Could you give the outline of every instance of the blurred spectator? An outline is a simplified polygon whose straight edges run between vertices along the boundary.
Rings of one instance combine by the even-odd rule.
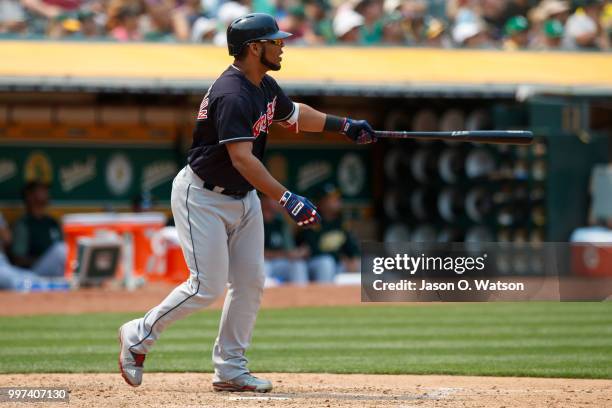
[[[529,10],[538,4],[540,0],[510,0],[507,4],[505,10],[505,14],[508,16],[515,16],[519,15],[523,16],[527,16]]]
[[[511,51],[528,48],[529,40],[529,24],[526,18],[522,16],[514,16],[508,20],[505,26],[505,33],[506,37],[504,41],[503,48]]]
[[[22,4],[28,12],[28,32],[38,35],[45,35],[51,27],[54,20],[62,14],[74,12],[78,11],[82,4],[82,0],[21,0]]]
[[[355,7],[355,11],[363,17],[363,25],[360,26],[359,31],[359,40],[361,44],[369,45],[380,44],[383,39],[383,4],[381,0],[360,0]]]
[[[570,8],[569,4],[565,1],[557,0],[543,0],[538,7],[534,8],[534,10],[541,9],[543,14],[543,20],[553,19],[565,24],[570,14]]]
[[[549,21],[556,21],[560,24],[562,29],[569,15],[570,7],[566,1],[556,0],[544,0],[539,3],[537,7],[532,8],[527,14],[530,25],[530,32],[531,38],[530,43],[530,47],[534,49],[545,50],[550,48],[547,45],[547,37],[545,32],[544,25]],[[562,48],[559,46],[555,46],[556,49]],[[551,26],[549,23],[549,32]]]
[[[449,20],[457,25],[463,23],[472,22],[474,23],[480,20],[481,11],[480,2],[479,0],[447,0],[446,13]]]
[[[99,38],[104,35],[102,31],[101,26],[97,23],[96,18],[96,12],[89,10],[82,10],[77,13],[77,17],[80,23],[81,29],[79,35],[80,37],[92,39],[93,38]]]
[[[144,0],[144,7],[145,13],[140,22],[140,29],[144,40],[151,41],[163,41],[180,40],[181,32],[177,37],[177,31],[181,31],[181,28],[177,27],[177,20],[180,21],[180,17],[177,18],[176,10],[177,4],[175,0]]]
[[[610,28],[612,24],[612,1],[608,0],[602,11],[602,18],[601,16],[602,23],[606,28]]]
[[[131,208],[132,212],[140,213],[141,212],[151,211],[154,205],[154,199],[152,195],[149,191],[145,191],[138,194],[132,198],[132,204]]]
[[[118,41],[124,42],[131,41],[141,41],[143,36],[140,30],[140,19],[142,12],[138,5],[133,4],[120,5],[117,7],[110,6],[108,26],[112,38]]]
[[[5,250],[9,248],[12,242],[12,236],[7,224],[1,212],[0,215],[0,254],[4,254]]]
[[[61,9],[54,5],[48,4],[41,0],[20,0],[26,12],[26,17],[28,28],[28,33],[36,35],[46,35],[50,21],[55,18],[61,13]]]
[[[292,33],[293,35],[285,40],[285,42],[290,43],[311,44],[317,41],[316,37],[312,29],[310,24],[306,18],[305,10],[303,6],[295,6],[290,9],[286,17],[279,22],[280,29],[284,31]]]
[[[429,47],[446,48],[452,48],[452,43],[448,35],[447,28],[445,24],[441,21],[435,18],[429,18],[426,23],[425,28],[425,45]]]
[[[79,8],[79,3],[74,1],[61,2],[63,1],[56,2],[51,0],[20,0],[25,9],[35,15],[36,15],[48,18],[52,18],[56,17],[63,12],[69,12]]]
[[[199,17],[194,23],[192,27],[191,36],[191,41],[199,43],[212,43],[217,33],[217,28],[218,24],[216,20],[203,17]]]
[[[47,278],[36,274],[30,270],[17,267],[11,264],[5,253],[5,249],[10,247],[12,242],[12,235],[1,213],[0,214],[0,290],[18,290],[25,291],[33,289],[42,289],[51,288],[53,284],[57,284],[63,282],[65,288],[65,282],[60,278]]]
[[[25,268],[29,268],[36,274],[40,276],[63,276],[66,256],[66,248],[64,243],[61,229],[56,220],[47,214],[47,208],[49,200],[49,186],[40,182],[30,182],[24,188],[23,195],[26,211],[25,215],[16,221],[13,230],[12,254],[16,265]]]
[[[332,19],[329,18],[328,13],[330,9],[330,6],[327,0],[304,0],[304,10],[306,19],[312,30],[313,38],[309,40],[311,44],[316,44],[325,43],[329,44],[334,43],[336,39],[334,33],[332,23]]]
[[[495,42],[503,38],[505,25],[508,20],[512,15],[507,15],[508,7],[508,0],[481,0],[481,6],[482,12],[481,17],[487,25],[489,30],[489,34]]]
[[[564,8],[565,4],[561,1],[557,0],[542,0],[537,6],[532,8],[525,14],[520,14],[527,17],[529,23],[530,29],[531,41],[530,46],[533,48],[539,48],[543,47],[544,41],[543,30],[543,26],[546,21],[552,19],[548,4],[552,4]]]
[[[425,0],[151,0],[0,0],[0,36],[44,36],[64,39],[107,38],[119,41],[188,41],[226,46],[226,28],[232,21],[252,11],[269,13],[276,17],[282,29],[295,34],[286,41],[307,45],[339,44],[346,45],[376,45],[380,44],[437,47],[524,49],[528,46],[533,49],[550,49],[557,41],[544,33],[551,32],[551,25],[544,31],[544,23],[554,19],[564,25],[564,38],[560,47],[553,48],[599,50],[609,49],[612,31],[612,3],[604,0],[483,0],[449,0],[445,2],[446,19],[442,14],[443,5]],[[528,22],[527,30],[515,25],[520,17],[526,17]]]
[[[384,44],[395,45],[406,45],[407,41],[404,33],[403,24],[403,18],[399,12],[396,12],[391,15],[387,17],[384,23],[383,28],[383,34],[382,41]]]
[[[22,33],[27,29],[26,20],[26,14],[19,0],[0,0],[0,35],[14,33]]]
[[[603,48],[601,33],[602,32],[599,20],[600,15],[603,9],[603,0],[584,0],[581,7],[576,10],[574,14],[569,17],[566,23],[565,28],[564,47],[571,49],[588,49],[590,50]]]
[[[177,41],[187,41],[192,40],[192,37],[194,24],[198,19],[206,17],[201,4],[200,0],[186,0],[173,10],[173,20],[174,34]]]
[[[229,1],[222,4],[219,8],[218,15],[219,26],[216,34],[213,39],[213,43],[218,46],[227,46],[226,29],[236,19],[249,13],[250,11],[248,7],[237,2],[233,1]]]
[[[492,45],[491,40],[485,27],[482,23],[476,22],[465,22],[455,26],[453,30],[453,40],[457,46],[464,48],[490,48]]]
[[[612,47],[612,1],[609,0],[603,9],[600,21],[602,26],[602,44],[605,50],[610,50]]]
[[[362,15],[349,8],[339,9],[333,21],[333,30],[338,42],[346,44],[356,44],[361,40],[360,35],[360,29],[364,24],[365,19]]]
[[[409,45],[421,45],[425,40],[425,32],[427,5],[425,1],[421,0],[407,0],[402,2],[400,8],[401,15],[403,16],[403,24],[402,24],[406,40]]]
[[[280,206],[276,201],[266,196],[262,196],[261,201],[264,225],[265,263],[264,265],[266,276],[271,278],[280,283],[289,283],[303,285],[309,282],[307,265],[305,259],[308,254],[308,248],[304,246],[296,248],[295,242]]]
[[[64,13],[66,14],[61,14],[50,21],[48,28],[47,35],[51,38],[56,39],[74,37],[78,36],[81,30],[81,22],[77,19],[76,14],[70,13]]]
[[[319,228],[302,230],[298,236],[298,242],[307,244],[310,250],[311,257],[308,264],[311,280],[319,282],[332,282],[338,272],[359,272],[359,250],[357,242],[353,236],[344,226],[341,214],[342,202],[340,193],[333,184],[324,184],[315,195],[318,199],[317,206],[322,218],[322,222]]]
[[[542,31],[542,44],[541,44],[535,48],[545,50],[553,50],[560,49],[562,43],[562,39],[564,34],[564,29],[562,24],[560,21],[553,19],[546,21],[543,26]]]

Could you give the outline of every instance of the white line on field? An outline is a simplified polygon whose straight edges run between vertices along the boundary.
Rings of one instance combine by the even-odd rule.
[[[335,393],[295,393],[283,394],[272,396],[232,396],[228,397],[228,401],[237,401],[252,400],[263,401],[286,400],[308,398],[320,399],[324,398],[342,400],[376,401],[383,400],[397,401],[400,400],[439,400],[447,398],[464,389],[461,388],[440,387],[425,387],[426,392],[415,395],[393,395],[389,394],[383,395],[371,395]]]
[[[444,387],[436,387],[438,388],[434,388],[430,391],[424,394],[423,397],[427,399],[442,399],[450,396],[462,390],[462,388]]]
[[[227,398],[231,401],[250,400],[260,400],[264,401],[277,400],[289,400],[292,398],[285,397],[263,396],[233,396]]]

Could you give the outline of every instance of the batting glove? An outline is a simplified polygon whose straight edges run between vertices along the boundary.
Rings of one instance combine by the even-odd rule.
[[[377,141],[376,137],[374,135],[374,131],[370,125],[366,120],[354,120],[349,118],[345,118],[345,121],[340,132],[358,144],[364,144],[373,143]]]
[[[282,196],[279,202],[285,209],[291,218],[296,222],[298,226],[305,227],[309,227],[321,222],[321,217],[317,212],[315,206],[306,198],[290,192],[291,191],[286,191]]]

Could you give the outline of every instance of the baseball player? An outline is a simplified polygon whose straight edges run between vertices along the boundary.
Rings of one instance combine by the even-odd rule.
[[[119,328],[120,351],[119,365],[122,376],[130,386],[141,385],[145,357],[164,330],[174,322],[209,305],[228,288],[212,355],[214,367],[213,387],[214,391],[244,391],[267,392],[273,388],[270,381],[252,376],[247,367],[246,350],[249,346],[264,286],[264,236],[261,206],[255,189],[279,202],[299,227],[309,227],[321,221],[316,209],[309,200],[290,191],[273,178],[262,163],[268,131],[273,121],[290,128],[313,132],[336,131],[359,143],[369,143],[375,140],[372,128],[367,122],[323,114],[306,105],[292,102],[267,71],[280,71],[285,38],[292,34],[280,31],[274,18],[265,14],[253,13],[233,21],[227,29],[228,50],[234,61],[209,88],[203,99],[198,113],[187,165],[175,177],[172,188],[171,205],[183,253],[190,271],[190,278],[171,292],[160,304],[146,313],[144,317],[127,322]]]

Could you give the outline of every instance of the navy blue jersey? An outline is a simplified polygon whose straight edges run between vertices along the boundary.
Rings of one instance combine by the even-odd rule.
[[[293,113],[294,105],[271,76],[265,75],[259,87],[250,82],[239,69],[232,65],[212,84],[202,101],[193,134],[193,141],[188,153],[188,163],[197,175],[206,182],[233,191],[250,191],[254,187],[234,168],[225,144],[234,142],[249,141],[253,142],[252,152],[262,162],[269,128],[273,121],[286,121]]]

